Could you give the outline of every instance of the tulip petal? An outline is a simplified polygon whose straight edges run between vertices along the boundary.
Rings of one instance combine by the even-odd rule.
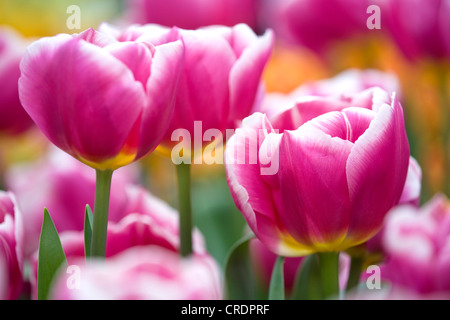
[[[230,88],[230,111],[228,121],[233,121],[237,119],[242,119],[249,114],[254,107],[255,101],[263,71],[268,61],[272,51],[274,36],[272,31],[267,31],[262,37],[255,40],[243,50],[230,72],[229,84]],[[239,47],[241,38],[238,31],[243,27],[239,27],[234,33],[234,44]]]
[[[335,111],[339,111],[348,106],[349,104],[332,99],[319,97],[306,96],[297,99],[296,103],[286,108],[277,114],[275,110],[271,119],[274,127],[283,130],[295,130],[303,124],[325,113]]]
[[[282,221],[290,235],[299,242],[314,247],[318,250],[333,250],[345,237],[350,218],[349,213],[350,204],[345,170],[345,166],[353,144],[349,142],[335,137],[331,137],[318,130],[312,125],[307,124],[294,131],[286,131],[280,144],[280,162],[283,163],[278,173],[280,189],[275,196],[275,202]],[[328,118],[332,123],[335,119],[333,115],[327,114],[320,118]]]
[[[419,205],[420,199],[421,186],[422,172],[421,168],[417,161],[412,157],[410,157],[409,165],[408,169],[407,176],[400,200],[399,201],[400,204],[404,204],[408,203],[417,206]]]
[[[105,48],[110,53],[119,60],[123,62],[133,73],[136,81],[138,81],[142,83],[144,89],[146,88],[147,84],[151,71],[150,67],[152,62],[152,49],[150,44],[143,43],[129,42],[119,42],[109,46]]]
[[[75,36],[78,38],[85,40],[85,41],[96,45],[96,46],[103,47],[113,44],[117,42],[110,34],[97,31],[92,28],[90,28],[86,30]]]
[[[211,128],[224,129],[227,121],[226,115],[229,109],[229,90],[228,85],[229,73],[235,60],[234,53],[225,39],[218,34],[204,30],[198,30],[194,31],[182,30],[182,37],[186,47],[184,68],[180,80],[173,118],[166,136],[165,141],[171,141],[171,133],[175,130],[181,128],[187,129],[190,132],[194,132],[194,121],[203,121],[203,131]]]
[[[381,106],[376,116],[365,133],[357,139],[347,162],[347,176],[352,207],[351,212],[351,221],[348,234],[349,242],[361,243],[378,232],[387,211],[398,203],[406,178],[409,159],[409,145],[406,136],[402,108],[394,96],[391,106],[385,104]]]
[[[183,57],[185,52],[183,43],[180,41],[173,42],[158,46],[153,57],[151,74],[147,84],[147,99],[149,102],[148,106],[143,111],[141,127],[139,148],[137,156],[138,158],[153,150],[160,142],[163,137],[166,133],[174,110],[174,103],[180,77],[184,61]]]
[[[280,231],[275,220],[276,215],[274,209],[271,192],[267,185],[262,179],[260,173],[260,167],[257,162],[257,155],[253,158],[258,149],[261,144],[263,139],[260,135],[263,131],[271,132],[272,128],[264,114],[256,113],[244,120],[242,128],[237,129],[235,134],[228,141],[225,153],[225,163],[229,187],[234,200],[238,208],[243,214],[250,227],[265,245],[273,251],[277,252],[280,241]]]

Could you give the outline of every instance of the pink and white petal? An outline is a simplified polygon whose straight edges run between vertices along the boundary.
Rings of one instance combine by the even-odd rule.
[[[230,102],[230,112],[228,116],[229,122],[237,119],[242,119],[250,114],[254,106],[255,101],[263,72],[272,52],[274,37],[273,32],[268,31],[261,37],[256,40],[244,49],[242,53],[233,66],[230,72],[229,78]]]
[[[286,131],[280,144],[280,169],[278,174],[280,187],[280,194],[275,200],[280,219],[291,236],[299,242],[311,246],[315,246],[319,250],[333,250],[342,242],[348,227],[350,218],[349,213],[350,204],[345,169],[347,159],[352,147],[352,143],[338,138],[333,138],[316,129],[312,126],[306,125],[295,131]]]
[[[183,30],[182,35],[185,46],[185,61],[179,84],[177,96],[175,103],[175,111],[169,129],[168,133],[165,138],[165,142],[170,142],[172,132],[177,129],[182,128],[186,129],[192,134],[194,131],[194,121],[202,121],[203,130],[202,135],[207,129],[214,128],[224,130],[227,123],[227,116],[230,107],[228,82],[230,70],[235,61],[234,54],[225,39],[216,33],[203,30],[189,31]]]
[[[152,49],[150,44],[131,42],[118,42],[105,48],[109,52],[116,58],[121,61],[130,69],[134,76],[136,81],[138,81],[142,83],[144,89],[146,89],[148,79],[149,79],[151,71],[152,57]]]
[[[138,213],[142,215],[150,217],[152,223],[150,226],[156,234],[165,234],[168,241],[173,247],[178,249],[179,245],[179,224],[178,213],[166,203],[147,192],[146,190],[137,186],[131,185],[126,188],[126,194],[128,201],[126,208],[124,210],[124,216],[131,215]],[[203,236],[201,234],[198,229],[193,229],[193,244],[194,252],[200,254],[206,253],[206,247]],[[127,224],[124,222],[120,222],[121,225]],[[128,219],[124,218],[123,220],[129,221]],[[140,217],[135,217],[135,220]]]
[[[391,105],[384,104],[380,108],[375,118],[366,131],[355,143],[347,163],[347,175],[351,204],[351,219],[348,237],[350,242],[359,243],[367,240],[379,231],[386,213],[399,201],[405,183],[409,161],[409,145],[407,140],[402,109],[398,101],[394,98]]]
[[[113,44],[117,42],[117,40],[109,34],[94,30],[93,28],[90,28],[78,34],[75,34],[74,37],[77,38],[82,39],[99,47],[105,47],[109,45]]]
[[[344,117],[347,124],[347,140],[354,143],[358,140],[360,136],[364,134],[377,114],[373,111],[368,109],[355,107],[351,107],[343,110],[342,113]]]
[[[406,179],[405,183],[400,200],[399,199],[399,204],[411,204],[417,206],[419,205],[420,199],[421,188],[422,172],[421,168],[417,161],[412,157],[410,157],[408,170]]]
[[[173,42],[158,46],[153,57],[151,74],[147,84],[147,97],[148,103],[143,112],[141,126],[139,136],[139,148],[137,158],[141,157],[152,151],[160,142],[166,133],[174,111],[177,90],[184,62],[185,47],[182,41]]]
[[[273,126],[278,129],[283,130],[295,130],[303,124],[323,114],[334,111],[340,111],[349,106],[348,104],[335,99],[332,99],[321,97],[306,96],[298,98],[289,108],[284,108],[283,112],[279,112],[277,116],[273,118]]]
[[[225,153],[225,166],[227,174],[227,178],[231,193],[235,203],[239,210],[243,213],[244,217],[252,230],[262,242],[272,250],[276,250],[280,241],[280,231],[275,220],[276,214],[270,188],[263,180],[261,176],[260,167],[258,163],[258,149],[265,138],[260,135],[261,131],[271,132],[271,126],[266,117],[260,113],[256,113],[244,120],[242,128],[237,129],[235,134],[228,141]]]
[[[435,289],[433,270],[435,247],[433,239],[435,231],[437,227],[436,222],[421,214],[417,214],[416,208],[406,205],[404,206],[399,206],[392,210],[387,217],[383,237],[383,246],[385,251],[389,258],[383,270],[383,277],[390,280],[396,284],[415,289],[417,291],[425,293]]]
[[[248,25],[244,24],[239,24],[231,28],[223,27],[217,30],[222,33],[229,43],[236,55],[236,59],[240,57],[246,48],[256,41],[258,41],[258,37],[254,32]]]

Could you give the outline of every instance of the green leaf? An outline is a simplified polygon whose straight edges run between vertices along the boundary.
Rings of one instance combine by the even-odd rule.
[[[39,256],[38,267],[38,275],[37,294],[38,300],[47,300],[53,279],[59,268],[63,265],[67,265],[67,261],[60,240],[59,236],[47,209],[44,209],[44,215],[40,238],[38,258]]]
[[[272,273],[271,278],[269,289],[269,295],[268,300],[285,300],[284,277],[284,257],[278,256],[275,263]]]
[[[291,299],[298,300],[319,300],[323,298],[319,263],[317,255],[313,254],[305,257],[297,274],[294,286],[294,290],[292,294]]]
[[[247,300],[256,299],[257,292],[256,285],[256,280],[254,274],[252,271],[249,255],[249,241],[255,237],[253,234],[247,234],[237,242],[235,244],[231,249],[226,261],[225,272],[225,280],[228,299],[237,300]]]
[[[91,256],[91,246],[92,236],[93,218],[93,214],[91,209],[89,205],[86,205],[85,213],[84,230],[84,237],[85,253],[85,257],[88,258]]]

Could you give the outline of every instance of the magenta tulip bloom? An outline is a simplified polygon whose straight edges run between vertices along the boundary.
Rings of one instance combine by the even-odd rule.
[[[185,44],[185,61],[179,84],[179,88],[175,100],[175,111],[171,122],[163,141],[164,146],[171,147],[178,143],[177,139],[172,140],[172,133],[178,129],[186,129],[194,138],[194,121],[201,121],[201,127],[199,133],[203,138],[205,130],[216,129],[223,133],[228,128],[234,128],[237,122],[248,116],[260,101],[262,87],[261,76],[271,53],[273,42],[272,32],[268,31],[260,38],[247,26],[242,24],[232,28],[222,27],[214,27],[195,30],[179,30],[179,36]],[[169,38],[164,36],[170,29],[154,25],[138,26],[133,26],[123,31],[112,30],[105,24],[103,28],[116,36],[119,41],[146,41],[157,44],[167,42]],[[177,33],[172,35],[177,39]]]
[[[23,108],[20,102],[18,88],[18,80],[20,76],[20,72],[19,65],[28,44],[20,35],[13,31],[5,28],[0,28],[0,113],[0,133],[6,133],[13,134],[22,132],[31,126],[33,122]]]
[[[388,257],[386,265],[382,268],[382,277],[390,281],[393,287],[399,287],[421,295],[446,293],[448,298],[450,292],[450,208],[447,199],[443,196],[437,196],[428,203],[419,209],[412,206],[404,206],[393,209],[387,217],[383,240],[384,249]]]
[[[260,101],[260,95],[262,88],[261,77],[266,64],[270,56],[273,44],[273,33],[269,31],[259,38],[246,25],[238,25],[232,28],[216,28],[193,31],[181,31],[186,48],[185,67],[181,76],[179,90],[176,98],[174,115],[164,140],[165,145],[174,145],[171,136],[175,129],[186,129],[193,135],[195,121],[202,121],[202,137],[207,129],[219,129],[223,134],[227,128],[234,128],[238,122],[250,114],[255,107]]]
[[[23,280],[22,276],[23,264],[23,231],[22,218],[14,197],[12,193],[0,192],[0,300],[9,299],[17,299],[21,293]]]
[[[130,163],[144,156],[158,145],[166,130],[173,111],[173,101],[182,64],[184,48],[182,42],[178,40],[157,45],[135,41],[119,42],[107,34],[88,29],[80,34],[70,35],[64,34],[38,40],[29,47],[21,65],[22,74],[19,83],[20,98],[25,109],[43,132],[56,146],[93,168],[101,170],[113,170]],[[177,32],[168,29],[167,33]]]
[[[47,156],[37,162],[26,166],[18,165],[9,169],[6,174],[6,183],[9,189],[15,194],[25,220],[24,229],[24,250],[25,258],[29,258],[31,254],[37,250],[41,231],[44,208],[48,208],[58,232],[71,231],[81,231],[84,227],[84,211],[87,203],[93,208],[96,178],[93,170],[54,147]],[[126,190],[128,185],[138,182],[136,169],[129,166],[118,169],[112,179],[109,220],[117,223],[124,215],[124,210],[129,201]]]
[[[401,50],[408,58],[413,59],[424,57],[430,57],[438,59],[444,59],[450,56],[450,29],[449,27],[450,5],[449,1],[445,0],[411,1],[407,0],[388,0],[386,3],[386,9],[390,32]]]
[[[157,246],[150,246],[146,247],[135,247],[127,250],[109,259],[105,262],[99,261],[91,261],[85,265],[83,258],[73,262],[80,267],[79,271],[81,275],[79,289],[68,288],[70,274],[61,273],[51,294],[52,299],[67,300],[195,300],[216,300],[222,297],[219,271],[214,261],[209,256],[193,256],[186,260],[182,259],[177,253]]]
[[[131,22],[144,24],[147,23],[154,23],[171,27],[174,26],[187,29],[198,29],[196,28],[212,25],[221,25],[232,26],[239,23],[245,23],[255,29],[257,22],[257,10],[259,6],[259,0],[217,0],[213,1],[197,0],[167,0],[163,1],[153,0],[128,0],[127,3],[128,14],[126,18]]]
[[[230,140],[226,148],[225,157],[228,182],[236,205],[240,209],[254,233],[272,252],[285,256],[301,256],[315,252],[340,251],[367,241],[381,229],[384,216],[399,200],[405,183],[409,160],[409,147],[404,126],[403,112],[398,100],[380,89],[364,93],[354,101],[370,96],[371,109],[350,106],[340,111],[332,111],[316,117],[292,131],[288,130],[278,134],[265,115],[256,113],[244,120],[243,126]],[[326,103],[339,105],[339,103],[317,97],[311,97],[312,104],[324,110]]]

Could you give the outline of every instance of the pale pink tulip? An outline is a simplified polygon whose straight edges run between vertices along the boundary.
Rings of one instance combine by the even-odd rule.
[[[178,215],[176,211],[138,186],[128,186],[126,189],[127,203],[122,212],[123,218],[117,222],[110,221],[108,225],[106,256],[108,264],[112,258],[111,265],[116,265],[116,256],[136,247],[150,248],[154,247],[172,252],[165,254],[169,258],[171,254],[178,255],[179,243]],[[62,243],[69,265],[77,265],[84,268],[85,255],[84,246],[84,235],[82,231],[66,231],[60,233]],[[214,273],[219,273],[217,266],[207,252],[202,236],[196,228],[193,233],[193,260],[206,261]],[[36,294],[37,264],[37,253],[35,253],[32,260],[32,276],[31,281],[33,294]],[[114,290],[118,291],[124,279],[110,280],[118,286]],[[125,268],[139,262],[134,259],[129,266],[118,263]],[[149,296],[158,292],[149,287]],[[128,290],[132,290],[136,283],[129,283]],[[216,282],[204,285],[210,285],[217,289]],[[92,285],[102,285],[94,281]],[[161,299],[166,299],[162,292]],[[108,291],[106,285],[102,290]],[[106,270],[109,265],[104,265]],[[148,249],[150,253],[154,249]],[[110,296],[111,300],[116,296]],[[171,266],[166,266],[171,270]],[[138,295],[137,297],[146,298]],[[208,277],[212,275],[204,275]]]
[[[420,295],[439,294],[446,294],[450,297],[450,207],[447,199],[443,195],[438,195],[420,209],[412,206],[400,206],[392,210],[387,217],[383,238],[384,251],[387,255],[387,261],[382,270],[382,278],[391,282],[392,286],[401,288]]]
[[[104,261],[90,261],[84,265],[84,259],[73,261],[74,265],[80,266],[79,272],[80,276],[79,288],[73,287],[75,279],[70,279],[71,275],[62,271],[57,281],[51,294],[52,299],[67,300],[209,300],[221,299],[222,296],[219,271],[213,259],[208,256],[192,256],[187,259],[183,259],[176,252],[156,246],[148,246],[144,247],[133,247]]]

